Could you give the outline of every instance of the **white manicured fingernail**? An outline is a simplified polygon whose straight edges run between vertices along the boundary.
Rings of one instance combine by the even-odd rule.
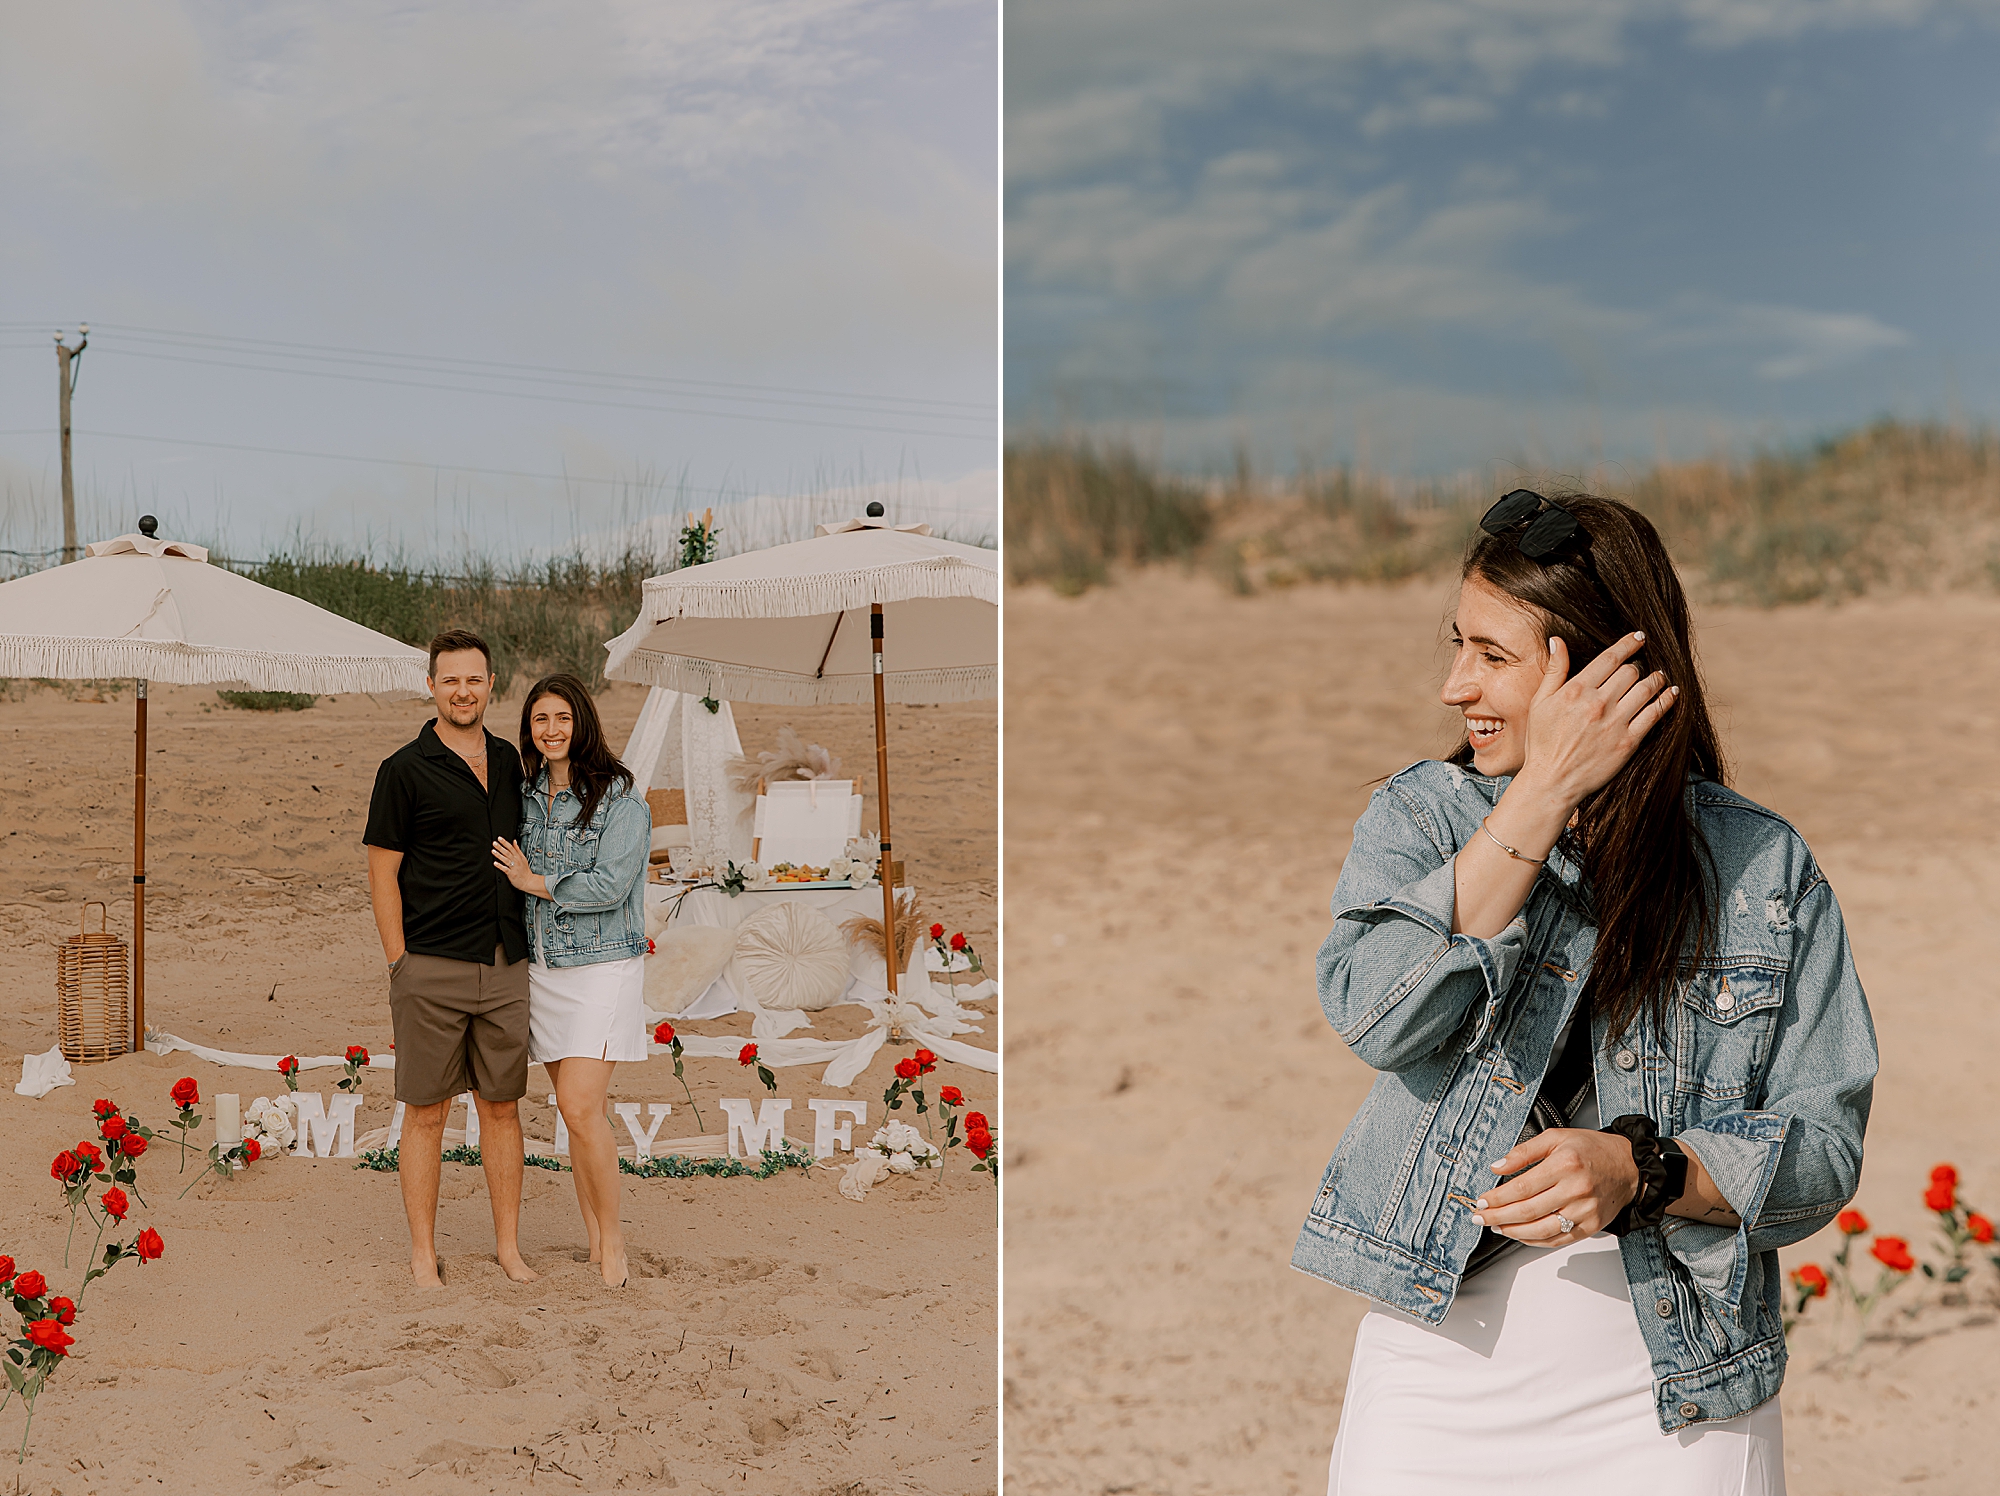
[[[1642,631],[1635,631],[1633,637],[1637,640],[1643,642],[1646,636]]]
[[[1482,1216],[1478,1214],[1474,1214],[1471,1218],[1472,1222],[1483,1227],[1485,1223]]]
[[[1487,1206],[1486,1199],[1482,1198],[1474,1202],[1476,1208],[1484,1210]]]

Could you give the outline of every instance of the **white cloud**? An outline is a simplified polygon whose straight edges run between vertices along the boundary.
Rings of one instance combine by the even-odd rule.
[[[1690,300],[1678,303],[1657,313],[1647,344],[1660,350],[1713,349],[1737,352],[1762,379],[1784,381],[1828,373],[1857,363],[1871,355],[1911,344],[1909,334],[1866,313],[1825,311],[1778,305],[1749,303],[1732,305]]]

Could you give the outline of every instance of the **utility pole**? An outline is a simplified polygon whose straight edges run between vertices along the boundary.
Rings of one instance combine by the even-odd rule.
[[[88,325],[80,324],[80,342],[73,350],[65,344],[61,333],[55,334],[59,371],[59,414],[62,498],[64,530],[62,560],[65,565],[76,559],[78,550],[74,499],[71,447],[71,399],[80,369],[80,356],[87,345]]]

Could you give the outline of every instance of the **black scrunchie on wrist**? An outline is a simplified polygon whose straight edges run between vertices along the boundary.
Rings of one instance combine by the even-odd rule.
[[[1626,1138],[1630,1144],[1639,1174],[1639,1185],[1634,1197],[1603,1229],[1621,1238],[1632,1231],[1661,1224],[1671,1201],[1667,1200],[1668,1169],[1663,1157],[1656,1124],[1648,1115],[1632,1114],[1619,1117],[1599,1130]]]

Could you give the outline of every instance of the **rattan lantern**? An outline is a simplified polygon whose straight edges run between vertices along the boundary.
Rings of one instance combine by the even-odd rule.
[[[128,947],[124,941],[106,930],[106,905],[94,900],[84,906],[78,934],[64,940],[58,948],[57,977],[58,999],[58,1040],[63,1057],[72,1062],[96,1062],[118,1058],[132,1048],[128,1015]],[[100,913],[100,929],[94,933],[87,930],[88,910],[94,906]]]

